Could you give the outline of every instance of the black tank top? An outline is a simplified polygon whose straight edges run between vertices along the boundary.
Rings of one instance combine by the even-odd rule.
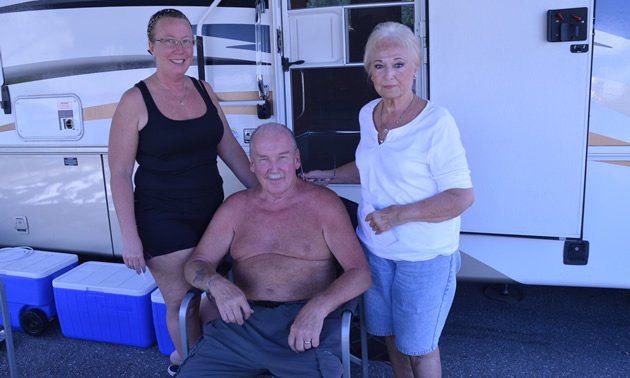
[[[136,192],[140,191],[162,193],[166,192],[175,197],[203,193],[221,188],[222,182],[217,165],[217,146],[223,136],[224,131],[222,122],[215,107],[206,91],[196,79],[189,78],[206,103],[207,112],[199,118],[187,120],[172,120],[163,115],[157,107],[145,83],[141,81],[135,85],[141,92],[148,111],[148,120],[146,126],[140,131],[136,159],[139,165],[134,178]]]

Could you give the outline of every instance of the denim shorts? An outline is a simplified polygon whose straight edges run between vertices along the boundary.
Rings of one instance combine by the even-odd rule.
[[[398,350],[404,354],[413,356],[427,354],[436,349],[454,297],[456,288],[456,275],[462,262],[459,251],[447,256],[439,256],[427,261],[395,261],[379,257],[371,253],[363,246],[371,269],[373,285],[364,295],[367,331],[375,336],[394,336]]]

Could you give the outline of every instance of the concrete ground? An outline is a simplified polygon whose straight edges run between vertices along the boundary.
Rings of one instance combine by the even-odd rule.
[[[512,286],[507,294],[503,294],[503,288],[477,283],[458,283],[458,291],[440,343],[444,377],[479,376],[556,376],[561,377],[586,376],[630,377],[630,291],[617,289],[575,288],[538,286]],[[64,337],[56,320],[43,335],[36,337],[13,331],[18,377],[167,377],[168,357],[159,352],[157,344],[147,349]],[[370,377],[393,377],[391,366],[379,359],[387,358],[379,341],[373,339],[370,343]],[[0,376],[8,376],[6,345],[0,347]],[[359,368],[353,369],[353,377],[359,377]]]

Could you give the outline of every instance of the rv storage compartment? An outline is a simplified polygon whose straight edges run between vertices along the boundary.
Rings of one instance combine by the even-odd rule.
[[[163,354],[169,356],[175,349],[175,347],[168,331],[166,320],[166,306],[162,295],[159,289],[157,289],[151,293],[151,296],[153,320],[159,351]]]
[[[6,290],[6,294],[10,315],[10,321],[12,329],[26,332],[32,335],[39,335],[45,331],[49,320],[57,315],[54,299],[52,283],[53,279],[70,270],[78,264],[78,255],[34,250],[28,247],[0,248],[0,277],[4,283]]]
[[[151,310],[151,293],[157,286],[149,271],[140,276],[123,264],[91,261],[82,264],[53,280],[53,285],[59,320],[62,332],[67,337],[99,341],[142,347],[151,347],[156,341]]]

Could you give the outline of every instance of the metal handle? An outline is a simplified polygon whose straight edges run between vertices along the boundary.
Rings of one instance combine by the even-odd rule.
[[[262,70],[263,66],[262,57],[262,15],[265,11],[265,4],[264,0],[256,0],[255,7],[255,37],[256,59],[256,66],[257,74],[256,78],[258,86],[259,96],[262,101],[266,100],[269,96],[268,86],[264,84],[264,80]]]
[[[304,75],[304,71],[300,69],[301,81],[301,90],[302,108],[301,113],[296,117],[294,118],[294,122],[296,121],[304,115],[305,109],[305,92]]]

